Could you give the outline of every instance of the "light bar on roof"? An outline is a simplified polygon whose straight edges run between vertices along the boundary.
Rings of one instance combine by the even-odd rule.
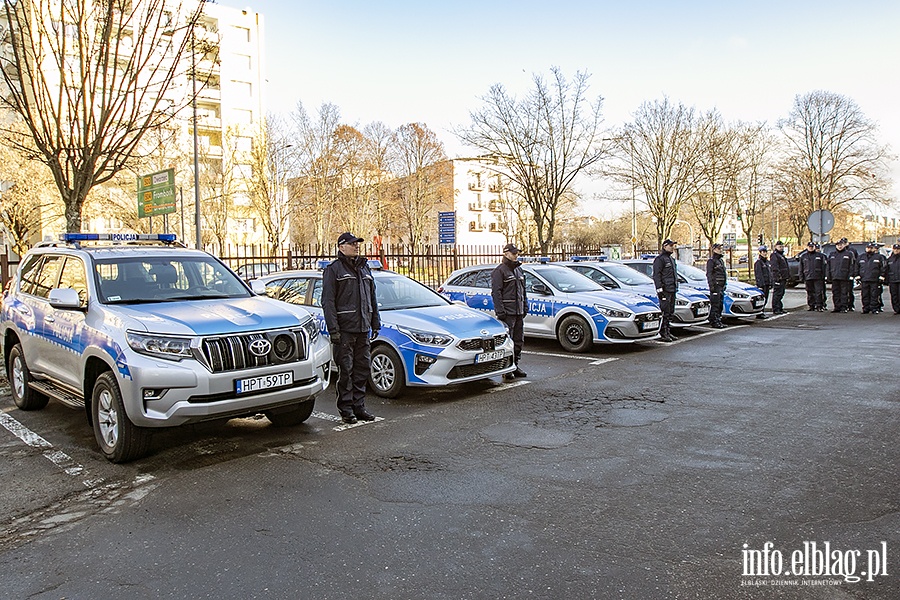
[[[60,235],[60,241],[69,242],[98,241],[153,241],[172,242],[176,241],[176,234],[146,234],[124,233],[65,233]]]

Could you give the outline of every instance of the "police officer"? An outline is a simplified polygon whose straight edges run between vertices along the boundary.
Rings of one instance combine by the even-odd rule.
[[[367,410],[365,404],[366,383],[370,373],[370,340],[377,336],[381,326],[375,293],[375,283],[365,257],[359,255],[359,243],[364,240],[348,232],[339,235],[337,258],[326,267],[323,273],[322,304],[326,325],[331,337],[335,361],[339,368],[339,376],[336,388],[337,396],[337,407],[344,423],[353,424],[358,420],[373,421],[377,418]]]
[[[845,313],[849,311],[849,304],[853,286],[853,280],[856,275],[857,266],[854,254],[848,249],[849,243],[843,238],[836,243],[836,249],[828,256],[828,267],[827,271],[831,278],[833,302],[834,306],[832,312],[838,312]]]
[[[822,253],[818,251],[814,242],[810,241],[807,245],[806,252],[800,255],[799,276],[800,280],[806,284],[808,311],[818,311],[823,312],[825,308],[825,291],[826,260]]]
[[[714,328],[720,329],[726,327],[722,321],[722,316],[724,301],[724,295],[727,284],[727,272],[723,257],[723,244],[719,243],[714,243],[711,248],[711,252],[706,265],[706,272],[707,280],[710,292],[710,315],[709,319],[710,325]]]
[[[881,282],[885,276],[887,268],[887,258],[877,251],[877,243],[869,242],[864,253],[859,257],[858,270],[861,283],[862,314],[876,314],[882,312],[881,293],[882,295]]]
[[[892,253],[887,259],[885,280],[889,285],[892,307],[893,311],[895,315],[900,315],[900,243],[895,243],[892,247]]]
[[[757,319],[764,319],[768,317],[764,312],[765,305],[768,301],[770,291],[773,285],[774,278],[768,255],[768,247],[764,245],[758,248],[758,258],[754,265],[755,282],[757,287],[763,291],[764,297],[763,312],[757,315]]]
[[[769,261],[772,273],[773,280],[772,303],[772,313],[775,315],[784,314],[783,300],[786,290],[786,286],[790,276],[790,269],[787,259],[784,255],[784,246],[782,241],[778,240],[775,244]]]
[[[671,321],[674,314],[677,288],[678,290],[676,263],[673,254],[677,246],[676,242],[670,239],[665,239],[662,245],[662,250],[653,263],[652,274],[662,313],[662,321],[660,329],[661,341],[672,342],[677,339],[671,335]]]
[[[524,274],[518,259],[519,250],[514,244],[510,243],[503,247],[503,257],[500,264],[492,271],[491,280],[491,290],[495,314],[506,326],[513,341],[514,347],[514,359],[516,367],[515,372],[504,374],[505,379],[528,376],[519,366],[524,340],[523,320],[528,311]]]

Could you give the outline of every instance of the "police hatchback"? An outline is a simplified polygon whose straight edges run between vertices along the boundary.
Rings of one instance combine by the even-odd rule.
[[[586,277],[562,266],[550,264],[526,263],[523,267],[529,311],[524,320],[524,332],[526,336],[557,339],[563,348],[571,352],[585,352],[595,343],[629,343],[658,337],[662,314],[653,302],[642,296],[626,292],[608,290]],[[493,302],[491,294],[491,274],[496,265],[482,265],[455,270],[438,291],[451,300],[465,304],[470,307],[493,313]]]
[[[501,322],[481,312],[450,302],[429,288],[407,277],[381,268],[379,261],[369,261],[373,274],[382,327],[371,346],[370,388],[380,397],[393,398],[400,394],[406,386],[441,386],[478,380],[514,371],[513,344]],[[305,270],[274,273],[261,278],[269,297],[306,307],[317,318],[322,332],[327,334],[321,302],[322,292],[322,271]]]

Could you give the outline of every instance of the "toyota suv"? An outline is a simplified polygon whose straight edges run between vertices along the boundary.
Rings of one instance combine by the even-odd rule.
[[[51,398],[85,412],[101,451],[111,462],[127,462],[148,453],[151,430],[206,420],[265,414],[274,425],[297,425],[310,417],[316,396],[329,384],[331,347],[321,336],[317,322],[305,309],[258,296],[265,291],[261,282],[248,286],[218,259],[202,251],[187,249],[176,242],[173,234],[64,234],[59,242],[42,242],[28,253],[4,294],[0,314],[0,340],[13,400],[21,410],[41,410]]]

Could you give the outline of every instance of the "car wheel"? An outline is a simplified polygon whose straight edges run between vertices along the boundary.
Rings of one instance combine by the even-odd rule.
[[[281,410],[265,411],[264,414],[275,427],[288,427],[298,425],[308,420],[314,410],[315,402],[315,397],[294,406],[287,410]]]
[[[401,360],[397,353],[391,347],[384,344],[380,344],[371,350],[371,367],[369,381],[369,385],[376,395],[386,398],[394,398],[398,396],[405,386],[405,371]]]
[[[129,419],[125,412],[122,397],[113,372],[108,371],[101,374],[95,382],[92,397],[92,420],[95,438],[102,453],[110,462],[119,463],[128,462],[145,456],[149,450],[150,430],[135,426]]]
[[[47,405],[49,398],[45,395],[35,391],[28,384],[33,381],[26,363],[21,345],[16,343],[10,351],[7,373],[11,388],[11,392],[15,405],[22,410],[38,410],[43,408]]]
[[[593,346],[593,337],[591,329],[588,323],[582,318],[576,315],[569,315],[562,320],[558,328],[557,334],[557,338],[563,348],[567,351],[577,353],[585,352]]]

